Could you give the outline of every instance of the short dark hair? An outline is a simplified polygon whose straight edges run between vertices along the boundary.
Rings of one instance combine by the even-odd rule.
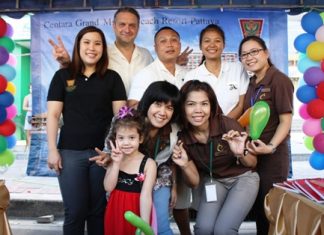
[[[222,114],[222,111],[219,105],[215,94],[213,89],[212,88],[208,83],[199,81],[200,80],[189,80],[184,84],[180,90],[180,114],[179,123],[182,128],[186,128],[190,129],[190,126],[185,113],[185,104],[187,99],[190,92],[197,91],[204,91],[207,95],[209,102],[210,102],[211,110],[210,121],[215,115],[220,114]]]
[[[180,40],[180,35],[176,30],[171,27],[167,26],[163,27],[159,29],[158,30],[155,34],[154,37],[154,41],[155,41],[157,37],[160,32],[166,30],[170,30],[176,33],[176,34],[179,38]]]
[[[114,17],[114,21],[115,21],[118,14],[123,12],[127,12],[132,14],[136,16],[138,20],[138,24],[140,20],[140,16],[137,10],[133,8],[129,7],[123,7],[121,8],[120,8],[115,12]]]
[[[108,61],[107,44],[104,33],[103,34],[102,30],[94,26],[87,26],[80,30],[75,39],[72,55],[72,60],[69,66],[69,67],[71,71],[73,81],[78,75],[78,74],[83,72],[85,66],[81,59],[80,54],[80,42],[83,36],[88,33],[95,32],[100,34],[103,45],[103,50],[101,58],[99,60],[96,65],[96,73],[97,71],[99,77],[103,77],[105,74],[107,70],[108,65]]]
[[[245,42],[250,41],[254,41],[259,44],[264,51],[268,51],[268,49],[264,40],[258,36],[254,35],[250,35],[252,36],[248,36],[242,39],[239,46],[239,52],[238,50],[239,56],[240,59],[241,57],[242,51],[242,47]],[[268,58],[268,62],[269,66],[272,66],[273,64],[270,58]]]
[[[138,108],[137,108],[141,113],[142,115],[146,117],[149,109],[151,105],[155,102],[161,102],[166,103],[171,102],[172,105],[174,109],[173,115],[171,121],[175,121],[178,116],[179,112],[179,104],[180,96],[179,89],[174,85],[166,81],[158,81],[150,84],[148,88],[145,91],[140,101],[139,100]]]

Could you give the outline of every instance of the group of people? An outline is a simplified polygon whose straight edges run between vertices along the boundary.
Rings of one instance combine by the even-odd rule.
[[[60,37],[57,44],[50,40],[55,58],[63,67],[55,73],[50,85],[48,95],[47,131],[48,135],[48,167],[57,171],[65,211],[64,234],[84,234],[85,223],[89,234],[134,234],[136,228],[124,220],[124,211],[131,210],[154,228],[157,234],[173,234],[169,222],[170,207],[181,234],[191,234],[188,209],[191,205],[191,188],[193,206],[197,211],[194,234],[237,234],[241,224],[251,209],[256,212],[257,234],[267,234],[269,225],[263,209],[264,198],[274,183],[286,180],[288,175],[288,141],[293,109],[293,86],[289,78],[278,70],[270,61],[270,54],[263,40],[256,36],[248,36],[241,41],[238,51],[240,62],[230,63],[220,59],[225,46],[225,33],[219,25],[209,25],[200,32],[199,44],[203,55],[201,66],[189,72],[182,65],[191,51],[187,48],[181,55],[181,42],[179,33],[171,27],[164,27],[158,30],[154,37],[154,46],[157,57],[154,61],[148,50],[137,46],[134,42],[139,29],[140,16],[135,9],[125,7],[116,11],[113,24],[116,40],[108,46],[102,30],[92,26],[84,27],[76,37],[71,60]],[[258,100],[264,100],[269,104],[271,112],[268,123],[259,140],[248,140],[248,130],[243,129],[236,120]],[[62,114],[64,125],[59,129],[58,123]],[[252,71],[253,75],[250,79],[246,71]]]

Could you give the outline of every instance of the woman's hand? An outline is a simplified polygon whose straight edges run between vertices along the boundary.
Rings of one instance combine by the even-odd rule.
[[[60,170],[63,168],[62,165],[62,160],[60,155],[57,149],[53,149],[55,150],[49,150],[48,153],[48,158],[47,162],[48,166],[50,169],[54,169],[58,175],[60,174]]]
[[[183,143],[182,141],[178,141],[176,145],[174,146],[173,151],[172,158],[173,162],[175,162],[178,166],[182,167],[186,167],[187,166],[189,161],[188,156],[184,148],[183,147]]]
[[[228,133],[224,134],[223,133],[222,139],[228,142],[229,146],[231,150],[236,156],[239,155],[243,155],[245,146],[246,138],[247,140],[248,134],[245,132],[240,132],[232,130],[231,129]]]
[[[267,144],[266,144],[262,141],[258,139],[259,140],[253,140],[248,142],[246,146],[246,147],[248,150],[250,152],[255,155],[265,154],[269,154],[273,153],[274,149],[275,149],[274,146]]]
[[[95,161],[98,166],[107,167],[107,166],[111,161],[110,155],[106,152],[102,151],[98,148],[95,148],[95,150],[98,154],[99,155],[90,158],[89,160],[91,161]]]

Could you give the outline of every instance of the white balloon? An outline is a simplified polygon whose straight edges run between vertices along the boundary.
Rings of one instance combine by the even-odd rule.
[[[316,31],[315,37],[317,41],[324,42],[324,25],[323,25],[319,27]]]

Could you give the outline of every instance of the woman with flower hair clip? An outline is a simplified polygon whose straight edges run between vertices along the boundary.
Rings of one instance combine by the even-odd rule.
[[[123,106],[115,117],[108,138],[109,144],[111,151],[111,158],[112,162],[107,168],[104,183],[105,190],[110,194],[105,213],[105,235],[114,234],[135,234],[136,228],[124,219],[124,212],[131,211],[139,216],[150,225],[151,218],[152,200],[152,192],[156,177],[156,166],[155,161],[142,153],[139,149],[144,140],[145,126],[143,122],[143,118],[137,110]]]
[[[199,182],[199,175],[195,166],[192,161],[185,158],[171,158],[173,149],[176,144],[177,140],[178,127],[174,123],[178,115],[178,105],[180,98],[178,87],[166,81],[158,81],[152,83],[145,91],[138,105],[138,110],[142,115],[143,119],[147,125],[146,137],[142,145],[144,152],[156,161],[158,167],[156,179],[153,192],[153,201],[156,213],[157,231],[159,235],[169,235],[173,234],[171,229],[169,220],[170,208],[173,208],[177,200],[176,181],[174,169],[172,161],[178,166],[178,168],[183,174],[185,182],[188,186],[193,187],[197,186]],[[91,160],[102,166],[106,165],[111,159],[110,155],[102,151],[98,151],[99,155],[92,158]]]

